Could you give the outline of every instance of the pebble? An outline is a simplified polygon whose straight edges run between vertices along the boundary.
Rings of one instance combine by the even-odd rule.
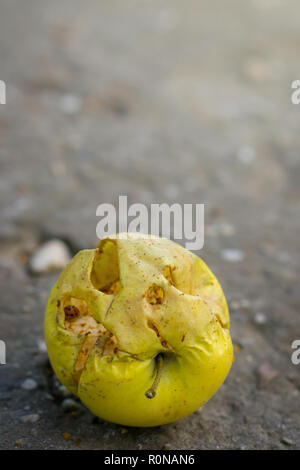
[[[65,398],[62,402],[61,406],[65,412],[69,412],[78,411],[82,409],[82,406],[78,402],[71,398]]]
[[[226,236],[230,236],[234,235],[235,231],[235,228],[229,223],[226,222],[219,224],[219,230],[220,234]]]
[[[287,263],[287,264],[291,262],[291,257],[289,253],[285,251],[281,251],[279,249],[275,255],[275,257],[279,262],[283,263]]]
[[[63,95],[60,101],[60,110],[66,114],[71,115],[77,114],[81,109],[83,103],[81,98],[73,94],[67,94]]]
[[[238,301],[234,301],[236,300],[230,302],[230,308],[234,310],[238,310],[241,306],[240,302]]]
[[[35,251],[31,258],[30,263],[30,268],[33,273],[38,274],[58,269],[62,269],[71,259],[71,255],[69,250],[66,244],[62,241],[58,239],[52,239],[44,244]]]
[[[21,420],[24,423],[31,423],[33,424],[39,421],[40,419],[40,415],[36,414],[31,414],[22,417]]]
[[[21,383],[21,388],[25,390],[32,391],[30,390],[35,390],[38,386],[37,382],[34,379],[28,378],[27,379],[26,378],[22,384]]]
[[[45,393],[45,398],[50,401],[54,401],[54,397],[49,393]]]
[[[282,443],[287,445],[290,446],[294,444],[294,442],[290,439],[286,437],[283,437],[281,440]]]
[[[173,448],[172,444],[168,443],[166,443],[163,445],[163,449],[161,450],[174,450],[174,446]]]
[[[280,375],[280,372],[272,367],[271,365],[267,363],[262,363],[258,369],[258,382],[259,388],[264,388],[275,378]]]
[[[246,165],[249,165],[253,163],[256,158],[256,152],[254,148],[250,146],[243,146],[239,148],[237,152],[237,159],[242,163]]]
[[[68,398],[72,396],[72,393],[63,385],[59,385],[57,388],[58,393],[63,397],[66,398]]]
[[[230,302],[230,306],[233,310],[244,309],[248,309],[251,305],[250,301],[247,299],[242,299],[238,300],[234,300]]]
[[[40,338],[37,342],[38,352],[43,353],[47,352],[47,347],[45,341],[41,339]]]
[[[225,261],[232,262],[238,262],[242,261],[245,257],[245,255],[243,251],[242,250],[234,249],[225,249],[221,250],[221,256]]]
[[[244,63],[244,68],[243,66],[245,76],[252,82],[257,83],[263,83],[272,80],[274,74],[272,70],[271,64],[259,57],[254,57],[250,58]]]
[[[258,313],[256,313],[254,317],[254,322],[259,325],[263,325],[267,323],[267,318],[265,314],[260,312]]]
[[[205,234],[209,236],[215,236],[213,237],[220,235],[227,236],[231,236],[235,234],[235,229],[231,224],[224,222],[225,223],[216,224],[206,225],[205,230]]]
[[[240,302],[241,307],[244,308],[249,308],[251,304],[249,300],[245,298],[246,299],[241,299]]]

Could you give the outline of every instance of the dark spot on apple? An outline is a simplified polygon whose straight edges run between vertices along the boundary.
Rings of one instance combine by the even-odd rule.
[[[64,306],[65,319],[67,320],[71,320],[78,317],[80,312],[79,313],[79,309],[75,306],[73,305],[69,305],[65,307]]]

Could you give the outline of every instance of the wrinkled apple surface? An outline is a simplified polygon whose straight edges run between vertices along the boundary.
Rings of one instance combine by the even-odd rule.
[[[45,337],[51,363],[60,381],[73,393],[96,415],[106,420],[128,426],[156,426],[177,420],[191,413],[203,405],[219,388],[229,371],[233,360],[233,350],[229,330],[229,314],[225,298],[218,281],[203,261],[195,255],[177,244],[167,239],[128,234],[107,238],[101,241],[96,249],[80,251],[62,272],[49,297],[45,317]]]

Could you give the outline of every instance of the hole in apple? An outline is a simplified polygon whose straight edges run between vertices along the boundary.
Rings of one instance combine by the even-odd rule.
[[[171,266],[168,265],[164,267],[163,271],[163,275],[167,280],[169,284],[175,286],[174,279],[173,280],[172,270]]]
[[[81,335],[85,335],[92,334],[97,336],[103,334],[107,331],[104,326],[96,321],[93,316],[85,300],[72,297],[69,297],[63,301],[64,321],[65,328],[70,331],[76,334]]]
[[[91,274],[91,280],[95,288],[100,291],[106,294],[113,295],[117,295],[119,292],[121,287],[120,280],[119,269],[118,252],[116,244],[114,241],[108,239],[103,241],[98,250],[95,257]]]
[[[85,366],[87,360],[92,350],[96,344],[102,349],[102,355],[114,355],[118,353],[117,341],[116,337],[111,334],[104,326],[104,325],[96,321],[85,300],[72,297],[68,297],[63,302],[59,302],[58,308],[62,305],[65,318],[64,319],[65,328],[75,334],[81,336],[86,336],[80,350],[74,366],[73,377],[74,382],[78,383],[82,372]]]
[[[152,305],[162,304],[163,303],[164,295],[164,289],[156,284],[152,284],[148,289],[146,293],[146,298],[149,304],[150,303]]]

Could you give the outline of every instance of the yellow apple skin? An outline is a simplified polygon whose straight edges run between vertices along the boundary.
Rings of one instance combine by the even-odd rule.
[[[218,281],[203,261],[192,253],[170,240],[151,236],[132,234],[120,234],[102,240],[96,250],[83,250],[77,254],[61,274],[49,297],[45,317],[45,337],[51,363],[58,379],[96,415],[111,422],[129,426],[157,426],[177,420],[195,411],[211,398],[226,378],[233,361],[233,351],[229,328],[229,314],[225,298]],[[64,306],[74,303],[85,301],[85,308],[89,315],[114,338],[114,350],[105,350],[101,341],[93,341],[77,379],[74,374],[80,351],[84,351],[87,334],[67,329]],[[163,356],[163,364],[159,381],[154,398],[150,399],[144,393],[151,388],[157,373],[157,355]],[[152,285],[164,295],[157,303],[149,301],[149,289]],[[106,287],[119,278],[121,290],[112,294]],[[98,334],[96,330],[90,330],[89,339]]]

